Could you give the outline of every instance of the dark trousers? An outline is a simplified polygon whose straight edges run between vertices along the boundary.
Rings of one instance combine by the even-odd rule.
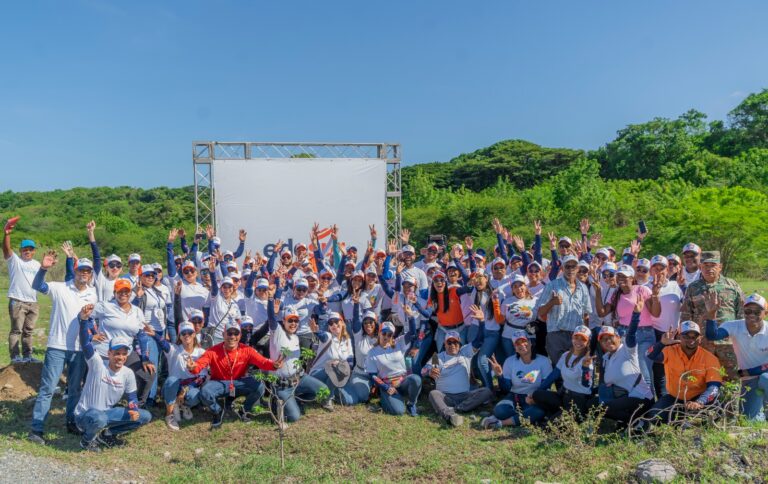
[[[449,419],[449,417],[457,412],[468,412],[490,401],[493,395],[492,391],[486,387],[482,387],[466,392],[452,394],[433,389],[429,394],[429,400],[435,412],[445,419]]]
[[[545,411],[550,418],[558,416],[564,410],[575,410],[578,418],[583,418],[588,412],[588,405],[592,395],[586,394],[582,394],[565,390],[559,392],[555,392],[547,390],[537,390],[531,395],[536,405]]]
[[[605,409],[605,417],[627,424],[633,416],[638,417],[644,414],[647,408],[650,404],[650,400],[626,396],[613,399],[603,403],[600,402],[599,397],[596,396],[591,399],[588,405],[589,409],[602,405]]]

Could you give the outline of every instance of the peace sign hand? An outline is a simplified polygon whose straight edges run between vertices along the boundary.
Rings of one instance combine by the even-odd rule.
[[[495,357],[495,355],[491,355],[488,359],[490,367],[497,376],[502,374],[502,368],[500,364],[498,362]]]

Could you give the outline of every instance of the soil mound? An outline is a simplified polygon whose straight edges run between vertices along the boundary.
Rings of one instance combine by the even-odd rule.
[[[9,401],[23,401],[36,394],[40,383],[42,363],[16,363],[0,369],[0,400]]]

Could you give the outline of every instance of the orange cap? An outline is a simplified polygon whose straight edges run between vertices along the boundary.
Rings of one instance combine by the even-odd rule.
[[[132,289],[132,285],[129,279],[120,278],[115,281],[114,286],[114,292],[118,292],[121,290],[126,289],[130,290]]]

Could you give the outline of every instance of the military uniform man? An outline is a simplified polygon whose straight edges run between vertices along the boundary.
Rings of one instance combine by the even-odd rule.
[[[718,326],[726,321],[743,319],[743,293],[738,283],[734,280],[721,275],[720,251],[703,251],[701,255],[701,277],[687,287],[681,309],[681,321],[692,320],[702,327],[705,323],[707,312],[704,301],[704,294],[710,292],[716,293],[721,303],[716,315]],[[738,367],[732,344],[729,339],[717,341],[710,341],[703,337],[702,347],[715,354],[726,371],[729,380],[738,380]]]

